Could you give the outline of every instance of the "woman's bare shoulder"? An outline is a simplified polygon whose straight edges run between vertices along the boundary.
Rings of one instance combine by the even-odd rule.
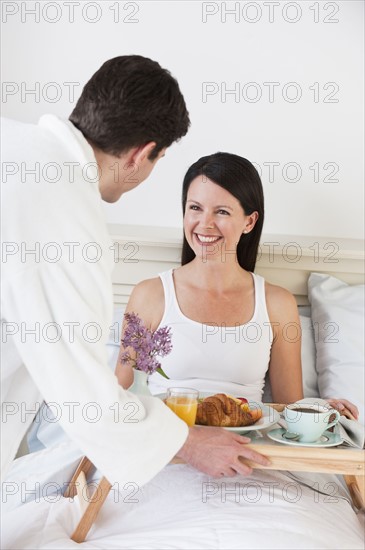
[[[129,302],[133,302],[135,304],[144,303],[145,300],[152,301],[160,301],[164,296],[163,286],[160,277],[154,277],[156,278],[147,279],[140,282],[136,284],[131,294]]]
[[[294,300],[295,302],[295,299],[292,293],[286,289],[277,285],[272,284],[265,281],[265,287],[266,297],[270,299],[271,300],[286,300],[290,301]]]
[[[265,282],[265,289],[266,301],[269,314],[270,318],[272,314],[276,317],[287,317],[288,315],[292,317],[294,313],[297,314],[297,306],[295,298],[288,290],[282,287]]]
[[[161,278],[159,277],[153,277],[155,278],[146,279],[136,284],[134,288],[134,292],[139,293],[148,293],[152,291],[157,291],[159,290],[163,292],[163,288]]]
[[[142,281],[135,286],[132,292],[126,308],[126,312],[133,312],[139,315],[144,321],[146,325],[152,328],[157,327],[163,316],[165,304],[164,297],[164,292],[161,278],[157,277],[156,278],[148,279]]]

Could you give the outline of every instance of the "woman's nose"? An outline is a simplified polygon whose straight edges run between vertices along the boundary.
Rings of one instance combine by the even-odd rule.
[[[208,213],[205,213],[202,218],[201,223],[202,227],[206,228],[207,229],[213,229],[214,227],[214,221],[212,215]]]

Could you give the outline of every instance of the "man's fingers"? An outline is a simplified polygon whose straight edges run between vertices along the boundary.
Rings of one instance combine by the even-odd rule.
[[[266,457],[249,448],[247,444],[251,442],[250,438],[236,434],[227,431],[222,428],[208,427],[196,427],[189,430],[189,437],[177,455],[179,457],[199,470],[213,477],[234,476],[238,473],[244,476],[248,476],[252,473],[252,469],[241,457],[251,461],[254,468],[254,463],[264,466],[269,466],[270,462]]]
[[[253,462],[255,462],[264,466],[269,466],[272,462],[266,457],[249,448],[245,447],[240,453],[238,459],[241,460],[241,456],[244,459],[248,459]]]
[[[241,459],[241,457],[238,457],[237,461],[238,462],[234,464],[234,468],[238,474],[240,474],[244,476],[249,476],[252,472],[252,468]]]
[[[237,470],[230,467],[226,467],[222,469],[219,475],[215,476],[216,477],[233,477],[237,475]]]
[[[241,435],[235,435],[235,441],[236,441],[241,444],[246,444],[251,442],[251,439],[248,437]]]

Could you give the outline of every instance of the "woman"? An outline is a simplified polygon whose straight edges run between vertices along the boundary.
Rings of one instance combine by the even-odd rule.
[[[234,154],[218,153],[200,159],[190,167],[184,178],[182,198],[184,217],[184,238],[181,267],[161,274],[156,278],[144,281],[136,286],[125,311],[137,313],[152,331],[166,324],[172,328],[173,351],[161,362],[169,381],[157,373],[150,376],[149,382],[152,393],[159,393],[169,386],[190,386],[206,392],[224,392],[244,397],[251,401],[261,401],[266,373],[268,370],[273,400],[280,403],[291,403],[303,398],[302,382],[300,325],[297,306],[294,298],[287,290],[265,282],[261,276],[254,274],[257,253],[264,220],[264,200],[261,180],[254,166],[247,160]],[[119,382],[126,388],[133,382],[132,368],[119,362],[116,371]],[[339,410],[345,406],[357,417],[357,409],[344,399],[330,401]]]

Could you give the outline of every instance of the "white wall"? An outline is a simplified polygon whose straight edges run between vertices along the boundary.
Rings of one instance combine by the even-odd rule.
[[[156,59],[177,77],[187,102],[192,122],[191,130],[180,143],[173,145],[147,182],[114,205],[106,205],[108,222],[180,227],[180,189],[183,176],[189,165],[201,156],[221,150],[237,153],[260,165],[266,198],[265,233],[293,234],[363,238],[363,43],[364,6],[362,1],[346,1],[254,2],[142,1],[136,2],[74,2],[73,22],[69,2],[23,2],[2,2],[3,92],[2,115],[33,122],[46,111],[67,117],[85,82],[106,59],[119,55],[137,53]],[[208,81],[215,94],[203,97],[203,89]],[[39,95],[20,93],[39,85]],[[238,96],[224,94],[224,87],[238,90]],[[75,82],[75,97],[70,99],[70,86],[65,82]],[[279,163],[271,179],[268,163]],[[39,22],[30,12],[31,8],[39,11]],[[270,98],[270,82],[275,83],[274,96]],[[249,102],[257,93],[262,95],[256,102]],[[292,101],[298,91],[302,93],[297,102]],[[236,9],[235,14],[224,14],[227,9]],[[301,171],[301,177],[294,183],[297,170]],[[119,8],[119,22],[114,22]],[[57,92],[60,97],[51,102]]]

